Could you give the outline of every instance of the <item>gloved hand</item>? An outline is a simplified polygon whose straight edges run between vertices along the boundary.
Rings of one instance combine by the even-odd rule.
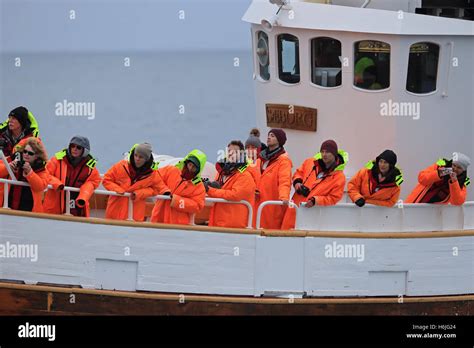
[[[219,182],[215,181],[213,181],[209,183],[209,186],[216,189],[221,189],[221,184],[220,186]]]
[[[365,204],[365,200],[364,198],[360,198],[354,202],[358,207],[363,207]]]

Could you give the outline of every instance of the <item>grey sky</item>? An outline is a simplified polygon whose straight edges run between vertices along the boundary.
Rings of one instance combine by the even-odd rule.
[[[249,25],[240,20],[252,0],[0,0],[0,49],[7,52],[50,51],[104,51],[183,50],[206,49],[212,50],[241,49],[250,49],[250,34]],[[184,10],[185,20],[179,18],[180,10]],[[75,19],[70,19],[70,10],[75,11]]]

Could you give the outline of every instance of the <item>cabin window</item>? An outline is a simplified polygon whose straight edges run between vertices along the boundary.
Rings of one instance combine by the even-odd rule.
[[[413,44],[410,48],[408,69],[406,89],[410,92],[418,94],[426,94],[435,91],[437,87],[437,77],[440,46],[436,44],[424,42]]]
[[[355,43],[354,58],[354,86],[368,90],[382,90],[390,87],[390,45],[387,43],[379,41],[360,41]]]
[[[299,43],[298,38],[292,35],[288,34],[282,34],[278,36],[278,48],[279,70],[279,76],[280,80],[288,83],[293,84],[300,82],[299,50]]]
[[[312,65],[312,82],[317,85],[325,87],[333,87],[340,86],[342,81],[341,60],[341,43],[339,40],[327,37],[323,37],[319,38],[311,39],[311,47],[312,53],[311,57]]]
[[[259,68],[259,75],[263,80],[268,81],[270,78],[269,63],[270,65],[269,56],[269,52],[268,37],[266,33],[262,31],[257,31],[257,46],[256,50],[257,60]]]

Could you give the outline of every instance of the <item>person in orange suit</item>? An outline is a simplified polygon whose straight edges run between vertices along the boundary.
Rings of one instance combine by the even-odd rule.
[[[357,206],[361,207],[367,204],[389,207],[394,206],[398,201],[400,193],[400,186],[403,181],[403,176],[400,170],[396,165],[397,161],[397,156],[392,150],[386,150],[378,156],[375,161],[371,161],[366,164],[366,167],[357,172],[355,176],[348,182],[348,194],[351,199]]]
[[[141,222],[145,220],[146,198],[170,191],[161,179],[157,170],[157,163],[154,162],[153,158],[151,145],[147,143],[135,144],[130,153],[128,160],[122,160],[115,164],[104,176],[103,181],[103,185],[107,190],[116,192],[121,195],[130,192],[133,203],[133,220]],[[111,219],[126,220],[128,217],[128,197],[113,196],[109,196],[106,211],[106,218]]]
[[[202,181],[201,174],[204,169],[207,159],[206,155],[198,149],[192,151],[181,161],[175,166],[167,166],[159,169],[159,173],[164,182],[169,188],[171,200],[157,200],[153,209],[151,218],[151,222],[158,223],[164,223],[188,225],[192,223],[194,214],[198,212],[204,207],[206,194],[204,185]]]
[[[470,161],[469,157],[461,153],[455,152],[451,160],[445,159],[440,159],[434,164],[421,171],[418,176],[418,184],[406,199],[404,203],[423,203],[444,204],[461,205],[465,203],[467,194],[467,187],[470,183],[470,179],[467,175],[467,169],[470,165]]]
[[[17,180],[28,183],[29,187],[14,185],[9,185],[9,197],[8,204],[9,208],[16,210],[29,211],[43,213],[43,193],[50,181],[50,176],[46,169],[47,154],[43,144],[38,138],[31,137],[26,139],[20,144],[16,146],[10,160],[9,165]],[[0,177],[5,178],[9,177],[8,171],[4,164],[0,162]],[[3,206],[3,191],[4,187],[2,187],[1,200],[1,206]]]
[[[90,213],[89,204],[89,200],[95,190],[99,187],[101,180],[100,175],[96,167],[96,161],[90,153],[90,142],[86,137],[80,136],[74,136],[71,140],[67,149],[62,150],[49,160],[46,167],[52,178],[51,182],[53,189],[47,191],[43,204],[45,213],[56,214],[64,214],[66,210],[66,204],[71,205],[70,213],[75,216],[89,217]],[[65,202],[65,192],[61,191],[66,186],[79,188],[81,192],[70,192],[71,202]]]
[[[23,106],[19,106],[11,111],[10,112],[6,121],[0,124],[0,148],[4,153],[7,158],[15,152],[15,146],[22,146],[21,142],[23,142],[30,137],[38,137],[39,133],[38,125],[36,119],[30,111]]]
[[[247,159],[249,163],[248,170],[251,174],[254,180],[256,186],[258,186],[260,179],[261,174],[259,167],[260,163],[258,160],[261,150],[261,144],[260,139],[252,135],[245,141],[245,150]]]
[[[285,132],[281,129],[271,129],[268,134],[267,141],[267,148],[260,153],[259,162],[259,167],[261,175],[257,188],[257,195],[254,212],[256,213],[261,203],[268,201],[280,200],[287,204],[290,198],[291,184],[291,177],[292,163],[284,148],[287,138]],[[268,229],[281,229],[283,218],[287,207],[271,205],[263,208],[260,221],[260,227]]]
[[[298,206],[304,201],[306,208],[310,208],[316,205],[325,206],[334,205],[342,199],[345,185],[345,176],[343,171],[348,161],[348,155],[345,151],[339,150],[335,140],[327,140],[321,144],[320,152],[313,157],[306,159],[293,176],[293,184],[295,192],[292,198],[293,202]],[[294,207],[290,207],[286,212],[282,227],[285,230],[295,228],[296,212]]]
[[[222,198],[231,201],[239,201],[243,200],[248,201],[253,207],[254,203],[256,185],[253,177],[249,170],[250,165],[246,158],[244,146],[241,141],[234,140],[230,142],[227,148],[227,158],[223,161],[216,164],[217,173],[216,180],[212,182],[205,181],[204,183],[209,197],[216,198]],[[211,209],[209,222],[209,226],[244,228],[248,226],[248,208],[244,205],[219,203],[215,203]]]

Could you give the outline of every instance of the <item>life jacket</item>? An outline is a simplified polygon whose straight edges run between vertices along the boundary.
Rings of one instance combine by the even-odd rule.
[[[55,156],[59,163],[59,179],[62,179],[66,175],[64,182],[64,185],[70,187],[81,188],[84,183],[86,183],[89,178],[92,174],[96,165],[97,161],[92,155],[88,155],[79,161],[77,165],[73,165],[66,149],[56,153]],[[87,216],[85,207],[78,207],[77,205],[73,204],[70,210],[70,213],[75,216]],[[81,192],[70,192],[70,199],[75,202]],[[63,214],[65,211],[64,197],[61,197],[61,210]],[[63,173],[63,167],[60,163],[64,161],[66,173]]]
[[[441,167],[452,168],[452,161],[445,159],[439,159],[436,163],[430,166],[419,173],[418,179],[419,183],[418,184],[409,195],[405,201],[407,203],[425,203],[446,204],[450,203],[456,205],[464,204],[466,198],[467,186],[471,183],[466,171],[464,171],[458,178],[457,182],[451,183],[449,175],[441,178],[438,176],[438,169]]]
[[[15,185],[11,185],[9,192],[9,208],[14,210],[29,211],[33,211],[34,203],[34,199],[33,194],[30,187]],[[32,170],[36,173],[42,173],[46,171],[44,161],[38,159],[32,166]],[[26,178],[23,175],[23,170],[19,170],[17,176],[17,180],[23,182],[28,182]]]
[[[0,148],[4,153],[7,157],[12,155],[15,151],[15,146],[23,140],[32,137],[39,137],[39,127],[36,119],[32,113],[28,111],[28,117],[30,125],[26,130],[25,128],[18,138],[14,138],[10,132],[8,127],[9,119],[7,118],[4,122],[0,124]]]
[[[378,173],[378,169],[376,165],[375,161],[369,161],[365,166],[369,171],[369,176],[368,185],[370,194],[373,194],[377,192],[381,189],[391,187],[400,186],[404,181],[402,172],[399,167],[395,166],[391,169],[389,173],[387,173],[386,179],[379,183]]]

